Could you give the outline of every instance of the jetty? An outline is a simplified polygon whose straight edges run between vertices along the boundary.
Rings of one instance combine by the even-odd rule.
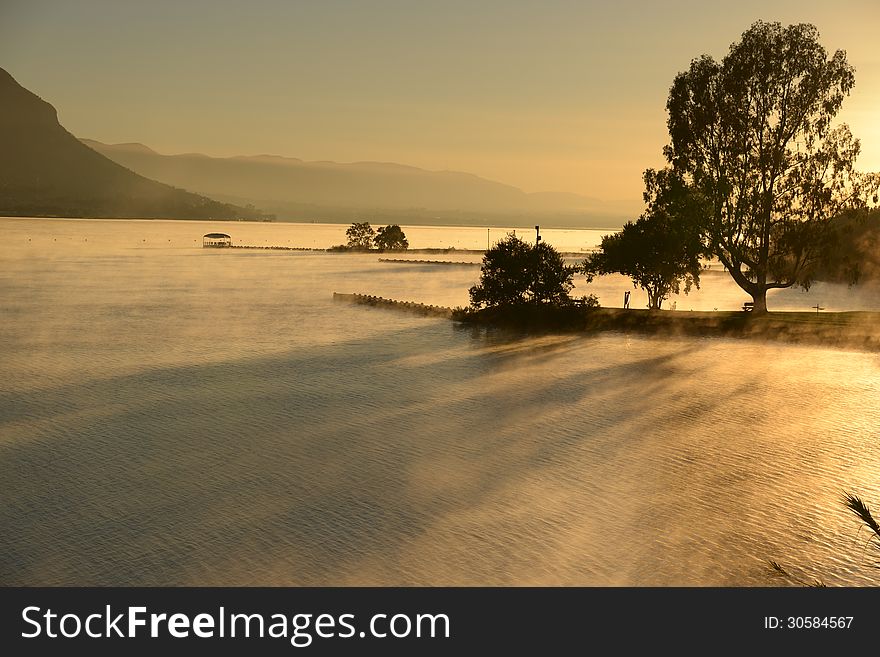
[[[430,265],[457,266],[464,267],[480,267],[482,263],[478,262],[454,261],[432,260],[414,259],[402,259],[380,258],[377,260],[384,263],[403,264]]]
[[[305,247],[277,246],[267,245],[269,246],[245,245],[230,245],[230,248],[237,249],[264,250],[300,251],[314,251],[323,252],[327,250],[321,249]]]
[[[448,307],[422,304],[422,303],[403,301],[385,298],[377,296],[353,293],[349,294],[333,292],[334,301],[346,302],[361,305],[386,308],[408,312],[423,316],[430,316],[451,319],[453,315],[453,309]]]

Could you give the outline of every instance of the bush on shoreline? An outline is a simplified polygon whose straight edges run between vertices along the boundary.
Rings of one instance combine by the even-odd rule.
[[[572,279],[578,268],[565,265],[562,256],[550,245],[540,242],[533,246],[513,235],[509,235],[486,251],[482,261],[480,282],[469,289],[471,308],[518,307],[526,304],[560,306],[565,306],[573,303],[569,293],[573,287]]]

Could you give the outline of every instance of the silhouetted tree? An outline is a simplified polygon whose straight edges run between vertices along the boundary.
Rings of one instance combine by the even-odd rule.
[[[758,21],[749,28],[719,64],[707,54],[693,61],[689,69],[675,77],[667,103],[670,143],[664,151],[669,162],[705,199],[707,212],[701,228],[709,252],[722,262],[738,285],[753,297],[755,313],[766,312],[766,294],[769,289],[810,285],[815,265],[825,256],[828,220],[848,208],[862,208],[878,186],[877,176],[855,173],[853,166],[861,146],[845,125],[833,128],[831,123],[854,84],[854,71],[840,50],[829,59],[815,27],[806,23],[788,26]]]
[[[563,258],[553,247],[543,242],[534,247],[514,236],[508,236],[489,249],[483,257],[480,282],[469,290],[472,308],[525,304],[529,303],[561,305],[571,303],[569,293],[573,286],[572,279],[578,268],[565,265]]]
[[[352,249],[358,249],[367,250],[371,249],[375,235],[375,232],[368,222],[359,223],[355,222],[346,230],[346,235],[348,242],[348,247]]]
[[[693,285],[699,286],[699,277],[703,247],[695,222],[701,207],[698,199],[670,169],[658,171],[648,169],[644,175],[646,189],[644,196],[648,208],[636,222],[628,222],[621,231],[602,238],[600,251],[585,260],[582,267],[589,283],[595,276],[618,272],[632,278],[634,284],[647,292],[650,309],[659,309],[670,294],[683,291],[687,294]]]
[[[379,228],[373,240],[376,247],[383,250],[403,250],[407,249],[409,245],[405,235],[399,225],[389,225]]]

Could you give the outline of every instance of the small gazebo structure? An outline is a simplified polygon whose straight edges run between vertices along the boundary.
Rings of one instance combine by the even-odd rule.
[[[216,248],[231,247],[232,243],[230,235],[222,233],[208,233],[203,236],[203,248]]]

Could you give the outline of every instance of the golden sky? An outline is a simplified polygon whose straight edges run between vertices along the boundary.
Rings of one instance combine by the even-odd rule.
[[[58,107],[61,122],[74,134],[107,142],[142,142],[163,153],[199,152],[217,156],[268,153],[313,160],[398,162],[435,170],[463,170],[533,191],[570,191],[601,199],[640,201],[642,170],[662,165],[661,147],[666,143],[665,101],[673,77],[703,52],[720,59],[755,19],[815,23],[828,50],[845,49],[856,70],[856,86],[839,119],[848,122],[863,144],[862,169],[880,170],[880,3],[875,0],[706,2],[689,0],[592,2],[583,0],[381,1],[207,0],[136,2],[113,0],[0,0],[0,63],[23,85]]]

